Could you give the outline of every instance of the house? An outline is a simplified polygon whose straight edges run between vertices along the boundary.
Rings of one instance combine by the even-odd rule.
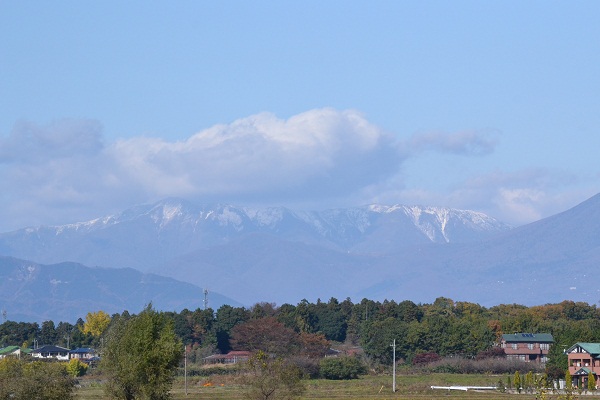
[[[65,361],[69,359],[69,349],[57,346],[50,345],[46,345],[36,349],[31,350],[31,356],[35,358],[43,358],[45,359],[50,358],[54,358]]]
[[[501,346],[504,350],[507,357],[520,360],[526,362],[536,362],[543,363],[547,362],[547,356],[550,346],[555,341],[550,333],[515,333],[511,334],[502,334]]]
[[[4,348],[0,348],[0,359],[11,356],[19,358],[21,357],[22,349],[18,346],[9,346]]]
[[[231,351],[226,354],[214,354],[203,359],[205,364],[234,364],[247,361],[252,354],[251,352],[247,351]]]
[[[569,372],[573,378],[573,384],[576,385],[582,384],[586,386],[589,373],[591,372],[597,380],[600,373],[600,343],[582,343],[580,342],[575,344],[568,349],[566,351],[568,358],[568,368]]]
[[[97,354],[95,350],[91,348],[77,348],[77,349],[69,351],[69,358],[72,359],[78,359],[82,361],[91,359],[97,356]]]

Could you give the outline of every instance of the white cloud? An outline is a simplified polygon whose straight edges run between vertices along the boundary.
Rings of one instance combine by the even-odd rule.
[[[337,195],[350,193],[373,181],[383,179],[396,172],[402,160],[399,156],[391,137],[369,122],[358,112],[321,109],[306,112],[283,121],[271,114],[265,113],[238,120],[228,125],[218,125],[200,132],[182,142],[168,142],[160,139],[140,138],[119,141],[108,149],[120,171],[145,188],[147,192],[160,196],[171,195],[241,198],[269,196],[281,200]]]
[[[17,124],[9,136],[0,139],[0,179],[3,189],[0,196],[0,231],[41,224],[61,224],[93,218],[137,204],[171,196],[179,196],[202,202],[229,202],[239,204],[285,205],[315,208],[358,205],[373,202],[436,205],[479,210],[513,224],[525,223],[567,208],[591,193],[575,186],[573,177],[541,169],[534,169],[512,172],[496,171],[465,178],[452,188],[434,187],[415,187],[407,187],[402,164],[406,159],[443,153],[462,156],[484,155],[494,151],[496,140],[488,132],[428,133],[418,134],[402,141],[369,122],[361,113],[351,110],[342,111],[327,108],[308,111],[283,120],[269,113],[262,113],[205,129],[183,141],[168,141],[160,138],[136,137],[105,144],[97,121],[63,120],[44,126],[22,122]],[[444,177],[445,170],[416,170],[422,176]]]
[[[416,151],[435,150],[440,152],[464,155],[485,155],[493,152],[497,143],[492,132],[486,131],[472,131],[462,131],[451,133],[436,131],[423,132],[415,134],[408,142],[408,145],[412,151]]]
[[[6,213],[12,215],[14,223],[64,223],[142,202],[169,196],[181,196],[208,201],[296,202],[349,195],[374,182],[382,181],[397,172],[402,161],[393,138],[365,119],[359,112],[348,110],[319,109],[305,112],[284,120],[267,113],[258,114],[223,125],[214,126],[198,133],[183,141],[171,142],[157,138],[137,137],[104,144],[101,137],[99,123],[91,121],[64,121],[47,126],[24,123],[17,125],[9,137],[0,141],[0,175],[6,184],[4,193],[0,200]]]
[[[511,172],[497,170],[492,172],[486,172],[470,177],[446,192],[417,189],[407,189],[401,193],[403,200],[420,204],[429,204],[481,211],[510,224],[519,225],[529,223],[565,210],[574,206],[585,199],[595,194],[595,186],[589,187],[589,182],[582,182],[576,177],[566,172],[539,168],[530,168]]]

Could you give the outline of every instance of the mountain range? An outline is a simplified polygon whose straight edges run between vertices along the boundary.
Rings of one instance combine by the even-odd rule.
[[[571,299],[597,303],[600,293],[588,283],[600,258],[600,194],[560,214],[515,229],[479,212],[436,207],[370,205],[362,207],[315,211],[296,211],[281,207],[253,208],[228,205],[196,205],[181,199],[167,199],[156,203],[136,206],[118,214],[69,225],[32,227],[0,234],[0,254],[24,260],[55,270],[66,261],[83,264],[77,268],[106,272],[105,286],[118,279],[118,271],[135,271],[140,274],[195,286],[192,292],[196,294],[209,287],[212,296],[226,296],[230,301],[248,305],[261,301],[294,304],[305,298],[309,300],[335,298],[412,300],[416,302],[429,302],[440,296],[488,305],[504,303],[540,304]]]
[[[78,263],[66,262],[50,265],[44,265],[9,257],[0,256],[0,305],[6,318],[16,321],[32,321],[41,322],[46,320],[75,322],[79,318],[84,318],[88,312],[102,310],[111,314],[126,311],[137,313],[150,303],[157,309],[168,311],[179,311],[185,308],[195,309],[204,306],[204,295],[203,290],[191,284],[178,281],[174,279],[140,272],[130,268],[90,268]],[[210,293],[210,306],[216,309],[224,304],[240,306],[236,301],[216,293]]]

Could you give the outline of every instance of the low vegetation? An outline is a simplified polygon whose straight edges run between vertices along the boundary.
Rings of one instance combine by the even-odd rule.
[[[577,342],[600,342],[600,312],[595,305],[570,301],[533,307],[511,304],[487,308],[476,304],[439,298],[431,304],[387,301],[379,302],[363,299],[359,304],[332,298],[327,302],[276,305],[262,302],[250,308],[223,306],[215,311],[211,309],[183,310],[179,312],[158,312],[149,307],[137,315],[92,312],[74,325],[47,321],[41,324],[6,321],[0,325],[0,347],[11,345],[27,347],[35,342],[74,347],[97,347],[102,353],[102,365],[88,368],[80,362],[50,363],[1,364],[0,375],[3,398],[19,398],[26,387],[37,387],[24,383],[33,377],[52,377],[65,391],[62,398],[67,398],[77,378],[81,388],[74,391],[79,396],[88,396],[101,388],[104,397],[129,399],[156,399],[180,395],[182,374],[182,358],[185,348],[186,370],[193,390],[227,394],[220,398],[236,398],[229,390],[246,394],[246,398],[274,398],[278,392],[284,398],[314,398],[322,387],[351,387],[359,398],[363,386],[389,377],[393,356],[390,345],[395,341],[397,368],[403,379],[399,385],[407,393],[412,393],[411,379],[415,376],[445,379],[447,384],[455,379],[439,378],[467,376],[468,385],[477,385],[483,376],[489,384],[508,393],[524,387],[531,393],[543,386],[539,382],[565,378],[566,360],[563,349]],[[505,358],[503,350],[496,345],[504,332],[543,332],[553,334],[556,344],[550,347],[549,361],[542,370],[538,364],[519,362]],[[232,350],[246,350],[254,354],[249,363],[208,368],[204,364],[204,358],[215,353],[226,353]],[[517,374],[528,385],[515,385]],[[420,382],[414,395],[424,393]],[[383,384],[377,389],[384,393],[387,386]],[[591,391],[591,387],[577,390]],[[552,395],[550,391],[539,396]]]
[[[11,357],[8,357],[0,360],[0,399],[21,400],[63,400],[69,398],[73,394],[75,380],[68,374],[65,363],[36,361],[25,361]]]

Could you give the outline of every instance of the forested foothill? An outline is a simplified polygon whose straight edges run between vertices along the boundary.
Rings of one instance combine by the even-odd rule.
[[[411,301],[374,301],[366,299],[354,304],[350,299],[309,302],[304,300],[295,305],[285,304],[259,303],[249,308],[224,305],[215,311],[211,308],[161,313],[173,323],[175,334],[187,348],[187,361],[191,364],[201,364],[204,358],[215,353],[226,353],[232,350],[261,351],[279,356],[303,359],[319,359],[333,348],[344,354],[361,354],[364,362],[372,369],[384,368],[392,363],[391,343],[396,339],[396,360],[401,364],[418,366],[450,358],[455,360],[438,367],[447,371],[468,372],[472,365],[460,364],[457,360],[477,360],[502,357],[502,352],[497,346],[502,334],[515,332],[552,333],[555,342],[550,349],[547,370],[558,377],[567,367],[564,349],[577,342],[600,342],[600,310],[588,303],[568,301],[531,307],[515,304],[503,304],[487,308],[474,303],[457,301],[441,297],[430,304],[416,304]],[[52,344],[71,348],[82,347],[101,347],[111,324],[120,319],[129,317],[129,312],[109,316],[102,313],[92,313],[74,323],[45,321],[40,326],[36,323],[6,321],[0,325],[0,347],[14,345],[29,347],[33,345]]]

